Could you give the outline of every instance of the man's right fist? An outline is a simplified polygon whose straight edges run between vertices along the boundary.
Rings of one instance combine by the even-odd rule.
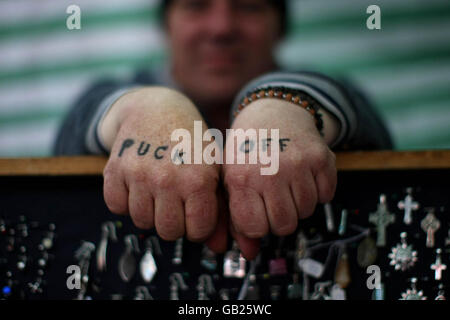
[[[191,101],[178,92],[164,88],[143,88],[127,94],[118,99],[100,125],[101,139],[111,145],[110,156],[103,173],[104,179],[104,199],[111,212],[118,214],[130,214],[132,220],[138,228],[147,229],[154,227],[163,240],[174,240],[185,235],[190,241],[205,241],[214,231],[218,220],[217,188],[219,180],[219,166],[214,164],[184,164],[176,165],[172,160],[172,150],[176,142],[171,142],[171,133],[177,129],[185,129],[193,133],[194,121],[202,121],[203,131],[207,128],[200,114]]]

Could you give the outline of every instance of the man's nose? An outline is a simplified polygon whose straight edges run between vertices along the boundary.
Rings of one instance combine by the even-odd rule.
[[[227,37],[234,36],[236,32],[237,17],[233,9],[232,1],[228,0],[215,0],[210,8],[210,10],[207,21],[206,28],[210,34],[216,37]]]

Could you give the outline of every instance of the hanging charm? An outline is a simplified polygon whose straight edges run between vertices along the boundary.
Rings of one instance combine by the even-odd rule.
[[[433,270],[435,270],[435,280],[441,280],[442,278],[442,271],[446,270],[447,266],[446,265],[442,263],[441,256],[442,251],[441,249],[437,249],[436,252],[436,260],[434,264],[432,264],[430,268]]]
[[[404,210],[404,218],[403,220],[405,224],[410,225],[412,222],[412,213],[413,209],[414,211],[419,209],[419,203],[413,201],[412,192],[412,188],[407,188],[407,195],[403,201],[398,202],[398,207],[400,210]]]
[[[416,278],[412,278],[411,281],[411,289],[407,289],[407,291],[406,292],[401,294],[401,298],[398,300],[427,300],[427,297],[423,296],[423,291],[417,291],[416,286],[417,280]]]
[[[136,270],[136,259],[133,253],[139,253],[138,241],[136,235],[131,234],[124,237],[126,248],[119,261],[119,274],[122,280],[126,282],[130,281],[134,275]]]
[[[299,267],[299,261],[305,257],[306,255],[308,240],[302,230],[297,234],[296,239],[295,245],[294,260],[294,271],[299,272],[301,271]]]
[[[412,246],[407,244],[406,241],[407,233],[403,231],[400,235],[401,239],[401,244],[397,244],[397,246],[392,248],[392,252],[388,256],[391,260],[389,265],[395,266],[395,270],[400,270],[404,271],[413,266],[417,260],[417,251],[413,251]]]
[[[146,239],[145,244],[146,247],[145,252],[140,262],[140,273],[142,278],[146,283],[150,283],[153,279],[158,269],[152,252],[156,251],[161,256],[161,250],[159,246],[158,241],[156,237],[153,236]],[[156,250],[152,249],[155,247]]]
[[[302,286],[299,282],[299,275],[298,273],[294,273],[293,278],[293,282],[287,286],[287,298],[292,300],[297,299],[301,299],[302,297]]]
[[[390,213],[388,210],[386,202],[386,196],[383,194],[380,195],[380,200],[377,211],[369,215],[369,222],[375,224],[377,229],[377,241],[376,243],[378,247],[384,247],[386,244],[386,227],[390,224],[395,223],[395,215]]]
[[[434,247],[435,243],[434,237],[434,233],[440,228],[440,222],[436,217],[434,214],[434,210],[435,209],[431,208],[428,213],[426,217],[421,221],[421,226],[423,231],[427,232],[426,245],[428,247]]]
[[[198,300],[210,300],[209,296],[213,295],[215,292],[215,290],[211,276],[207,274],[201,274],[198,279],[198,283],[196,288],[198,292]]]
[[[376,244],[372,237],[368,236],[359,244],[359,245],[357,249],[357,259],[358,265],[362,268],[366,268],[371,265],[376,261],[378,248],[377,250]]]
[[[338,229],[338,233],[341,237],[342,236],[345,234],[347,225],[348,211],[347,209],[343,209],[341,212],[341,217],[340,224]]]
[[[304,258],[300,260],[299,260],[298,264],[301,271],[305,273],[305,274],[313,277],[317,279],[321,278],[323,274],[325,268],[323,264],[317,261],[310,258]]]
[[[117,241],[116,231],[114,223],[110,221],[106,221],[108,222],[103,223],[101,228],[102,232],[102,235],[100,243],[97,252],[97,269],[100,273],[101,272],[106,270],[106,261],[108,240],[110,239],[115,242]]]
[[[329,232],[333,232],[335,231],[334,216],[333,210],[331,204],[329,203],[325,203],[324,206],[325,215],[326,219],[326,225],[327,229]]]
[[[95,251],[95,244],[93,243],[84,241],[81,246],[81,247],[76,250],[75,254],[75,258],[78,262],[78,266],[80,267],[80,281],[81,285],[76,300],[83,300],[87,299],[86,294],[89,282],[89,274],[88,276],[89,271],[90,261],[92,253]]]
[[[330,292],[330,296],[331,300],[346,300],[346,293],[344,289],[338,284],[334,284],[331,289]]]
[[[311,300],[331,300],[331,297],[327,294],[326,290],[332,283],[331,281],[327,281],[325,282],[317,282],[315,285],[315,289],[312,295],[311,296]]]
[[[173,273],[169,276],[170,286],[170,300],[179,300],[179,289],[183,290],[184,291],[188,290],[188,287],[184,281],[183,277],[180,273],[176,272],[177,273]]]
[[[217,267],[216,254],[205,245],[204,244],[202,251],[202,257],[201,262],[200,262],[203,267],[210,271],[215,271]]]
[[[446,300],[445,295],[444,288],[443,284],[440,284],[438,288],[439,290],[437,295],[435,299],[436,300]]]
[[[280,275],[284,275],[287,274],[287,267],[285,258],[281,257],[281,254],[279,248],[276,252],[276,258],[269,261],[269,274],[272,276]]]
[[[224,259],[224,264],[223,269],[224,277],[244,278],[246,271],[245,272],[246,265],[246,261],[240,252],[236,241],[233,241],[232,249],[225,254]]]
[[[334,278],[335,283],[339,285],[342,289],[344,289],[350,284],[351,280],[350,272],[350,268],[348,260],[348,255],[344,247],[339,251],[342,251],[338,259],[337,266],[335,272],[335,280]]]
[[[259,292],[259,288],[256,281],[256,277],[254,274],[250,274],[248,278],[249,283],[247,289],[245,297],[245,300],[258,300],[260,299]]]
[[[174,256],[172,259],[172,263],[176,265],[180,265],[182,263],[183,245],[183,238],[176,239],[174,251]]]
[[[147,287],[143,286],[137,286],[135,290],[136,294],[135,295],[134,300],[154,300],[149,291]]]

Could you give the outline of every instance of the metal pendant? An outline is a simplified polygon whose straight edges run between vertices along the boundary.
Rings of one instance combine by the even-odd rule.
[[[225,254],[224,259],[224,265],[223,267],[224,277],[243,278],[247,272],[245,271],[246,265],[246,261],[240,252],[236,240],[233,243],[232,249]]]
[[[136,293],[135,294],[134,300],[154,300],[149,291],[147,287],[143,286],[137,286],[135,290]]]
[[[395,215],[390,213],[387,208],[386,197],[383,193],[382,195],[381,193],[377,211],[370,214],[369,217],[369,222],[375,224],[377,229],[377,240],[376,245],[379,247],[384,247],[386,244],[386,229],[388,225],[395,222]]]
[[[159,247],[158,241],[156,237],[147,238],[145,243],[146,249],[144,254],[140,262],[140,273],[142,278],[146,283],[150,283],[153,279],[158,269],[156,263],[153,253],[155,250],[157,254],[161,255],[161,251]],[[153,240],[154,244],[151,244]],[[152,249],[155,247],[156,250]]]
[[[439,290],[437,295],[435,299],[436,300],[446,300],[445,296],[444,287],[441,283],[438,288]]]
[[[407,188],[407,195],[403,201],[398,202],[398,207],[400,210],[404,210],[404,220],[403,220],[405,224],[410,225],[412,222],[412,213],[413,209],[414,211],[419,209],[419,203],[413,201],[412,192],[412,188]]]
[[[302,286],[299,282],[299,274],[295,273],[293,276],[293,282],[287,286],[287,298],[291,300],[300,299],[302,298],[302,290],[303,290]]]
[[[412,278],[411,281],[411,289],[407,289],[407,291],[401,294],[401,298],[398,300],[427,300],[427,297],[423,296],[423,291],[417,291],[416,285],[417,281],[417,279],[416,278]]]
[[[198,283],[196,288],[198,292],[198,300],[210,300],[210,296],[214,294],[215,290],[211,276],[207,274],[201,274],[198,279]]]
[[[408,245],[406,242],[407,235],[405,231],[400,235],[401,239],[401,244],[397,244],[397,246],[392,248],[392,252],[387,256],[391,259],[390,264],[395,267],[395,270],[400,270],[404,271],[408,269],[414,265],[418,258],[417,255],[417,251],[412,250],[412,245]]]
[[[252,273],[249,277],[249,283],[246,294],[245,299],[246,300],[259,300],[260,298],[259,292],[259,288],[257,285],[256,280],[256,276],[253,274]]]
[[[348,255],[345,251],[345,249],[344,248],[344,252],[340,255],[335,272],[335,283],[336,283],[343,289],[344,289],[350,284],[351,280],[350,272],[350,268],[348,260]]]
[[[132,234],[125,236],[125,240],[126,248],[119,261],[118,271],[120,276],[123,281],[128,282],[132,279],[135,273],[136,269],[136,259],[133,253],[139,253],[138,242],[137,237]]]
[[[202,257],[201,262],[200,262],[203,267],[210,271],[215,271],[217,267],[216,254],[205,245],[204,244],[202,251]]]
[[[338,284],[334,284],[331,289],[330,292],[331,301],[332,300],[346,300],[346,293],[344,289]]]
[[[434,264],[432,264],[430,268],[433,270],[435,270],[435,280],[441,280],[442,276],[442,271],[446,270],[448,266],[442,263],[441,255],[442,251],[441,249],[437,249],[436,252],[436,260]]]
[[[434,234],[440,227],[441,224],[434,214],[434,208],[430,208],[428,213],[426,217],[421,221],[421,227],[427,234],[426,243],[426,247],[430,247],[428,248],[434,247],[435,243]]]
[[[176,265],[180,265],[182,263],[183,251],[183,238],[176,239],[174,251],[174,255],[172,259],[172,263]]]
[[[277,258],[269,261],[269,274],[273,276],[278,275],[283,275],[287,274],[287,269],[286,260],[283,258]]]
[[[376,261],[377,255],[377,247],[375,241],[369,236],[368,236],[360,243],[357,249],[357,261],[358,265],[362,268],[366,268],[371,265]]]
[[[306,256],[308,241],[303,231],[300,231],[297,235],[296,239],[294,257],[294,270],[295,272],[299,272],[301,271],[299,267],[298,262]]]
[[[310,258],[303,258],[305,259],[301,259],[298,263],[300,270],[304,272],[305,274],[313,277],[317,279],[321,278],[323,274],[324,270],[324,265],[321,263],[317,261]]]
[[[327,293],[327,289],[332,283],[331,281],[328,281],[324,282],[319,282],[315,284],[315,289],[312,295],[311,296],[311,300],[331,300],[331,298],[329,294]]]
[[[114,223],[110,221],[109,221],[102,224],[102,237],[99,246],[97,250],[97,269],[101,272],[106,270],[107,252],[108,239],[110,239],[115,242],[117,241],[116,231]]]
[[[152,250],[146,250],[146,251],[142,258],[140,262],[140,271],[142,278],[146,283],[150,283],[152,280],[157,271],[157,268],[155,260],[151,251]]]
[[[169,276],[170,288],[170,300],[179,300],[179,291],[180,289],[184,291],[188,290],[189,289],[185,282],[184,281],[183,277],[180,273],[176,272],[177,273],[173,273]]]

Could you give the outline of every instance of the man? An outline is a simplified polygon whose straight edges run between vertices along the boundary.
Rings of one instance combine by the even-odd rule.
[[[391,148],[390,136],[362,95],[353,88],[321,75],[309,72],[289,73],[278,71],[272,52],[284,34],[286,22],[286,3],[278,0],[174,0],[163,2],[164,25],[170,49],[170,67],[166,72],[152,73],[142,72],[132,81],[106,80],[95,85],[77,102],[61,128],[55,148],[55,154],[106,153],[110,155],[104,171],[104,198],[109,209],[116,214],[129,214],[137,227],[144,229],[155,228],[160,237],[166,240],[174,240],[184,236],[193,242],[206,242],[213,251],[222,252],[226,249],[228,230],[237,242],[242,254],[251,260],[258,254],[258,240],[270,233],[281,237],[295,232],[299,219],[311,216],[317,204],[332,201],[336,186],[336,172],[335,157],[330,148]],[[279,135],[288,141],[279,156],[279,170],[275,175],[265,176],[260,174],[260,164],[192,164],[174,165],[170,156],[175,143],[170,140],[172,131],[181,128],[193,133],[193,121],[201,121],[203,128],[234,129],[279,129]],[[158,150],[152,156],[144,157],[147,145]],[[261,90],[265,96],[257,99],[243,100]],[[226,144],[224,153],[240,151],[228,149]]]

